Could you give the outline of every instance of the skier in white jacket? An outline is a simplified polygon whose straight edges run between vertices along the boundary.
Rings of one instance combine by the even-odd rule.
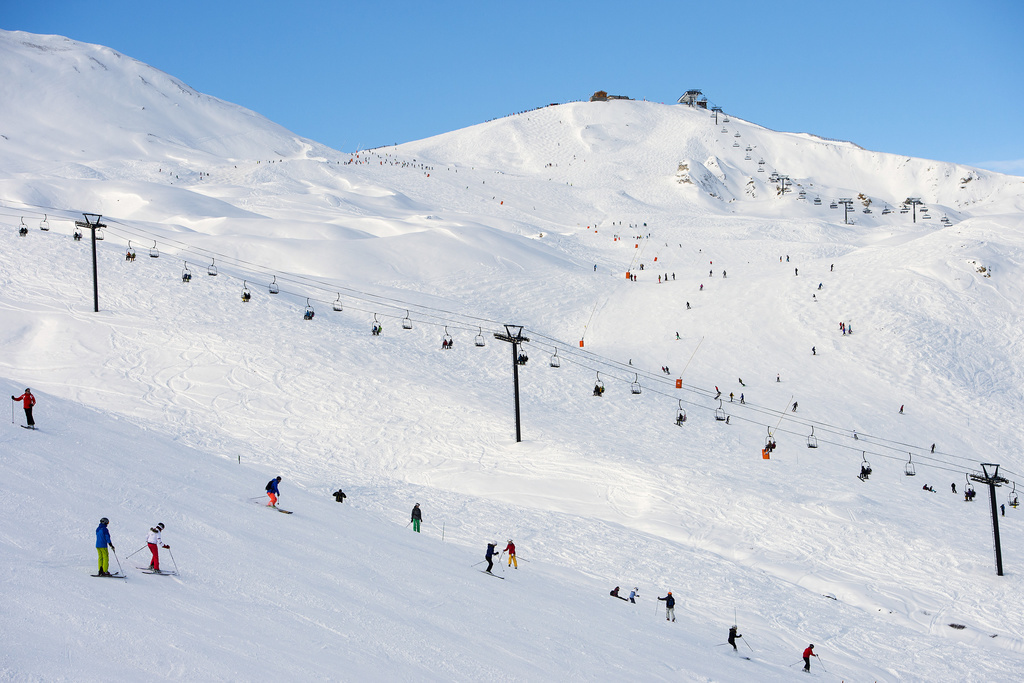
[[[163,544],[161,533],[164,528],[164,523],[159,523],[150,529],[147,539],[148,546],[152,554],[152,560],[149,568],[155,571],[160,571],[159,562],[159,554],[158,552],[159,546],[169,550],[169,545]]]

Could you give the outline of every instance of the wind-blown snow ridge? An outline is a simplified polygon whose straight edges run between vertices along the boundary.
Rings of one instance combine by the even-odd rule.
[[[62,680],[151,677],[199,680],[351,678],[653,680],[788,680],[804,646],[813,641],[830,675],[846,680],[1000,680],[1021,667],[1020,508],[1000,517],[1006,577],[994,576],[986,490],[971,504],[960,495],[972,462],[999,462],[1009,478],[1020,481],[1024,358],[1017,322],[1024,304],[1022,179],[940,162],[899,157],[732,120],[716,125],[706,112],[642,102],[574,103],[538,110],[405,145],[350,153],[327,149],[109,49],[53,37],[0,31],[0,375],[13,395],[30,385],[39,397],[36,433],[12,426],[0,440],[0,461],[11,500],[0,565],[12,618],[0,621],[0,678]],[[122,564],[155,522],[164,520],[180,578],[135,575],[124,584],[93,578],[92,529],[107,515]],[[450,327],[454,349],[439,348],[446,314],[523,324],[532,339],[519,372],[524,442],[514,442],[509,349],[483,326]],[[92,313],[90,244],[70,239],[80,211],[103,213],[109,235],[98,245],[101,313]],[[486,541],[516,540],[521,562],[501,582],[476,571]],[[289,517],[257,507],[265,481],[279,473]],[[906,196],[921,196],[934,218],[913,222],[897,208]],[[750,662],[718,646],[737,619]],[[784,416],[770,461],[761,459],[766,423]],[[849,433],[819,431],[820,448],[807,449],[802,426],[845,426]],[[653,609],[669,589],[678,599],[675,625]],[[854,226],[828,205],[839,197],[857,198]],[[424,534],[403,528],[415,501],[424,507]],[[401,330],[396,302],[420,307],[411,330]],[[617,603],[605,593],[640,586],[640,604]],[[102,96],[109,106],[80,115],[72,102]],[[772,171],[791,177],[793,193],[779,195]],[[906,444],[918,475],[906,477],[899,444]],[[591,394],[598,366],[608,386],[603,398]],[[685,425],[673,424],[681,398],[689,402]],[[865,457],[875,472],[865,483],[855,477]],[[350,496],[341,507],[328,494],[340,485]],[[286,284],[276,296],[265,288],[275,274]],[[382,336],[369,334],[375,313],[385,321]],[[685,366],[685,391],[670,389]],[[308,296],[317,315],[303,320]],[[124,259],[128,238],[139,257]]]

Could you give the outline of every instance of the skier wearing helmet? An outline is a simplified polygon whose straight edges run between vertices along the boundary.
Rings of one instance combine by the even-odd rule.
[[[14,402],[19,400],[23,401],[23,406],[26,416],[27,423],[26,428],[31,429],[36,429],[32,413],[32,409],[36,402],[36,400],[29,388],[26,388],[24,392],[21,396],[16,397],[12,395],[11,398]]]
[[[159,546],[169,550],[169,545],[163,544],[161,533],[164,528],[164,523],[159,523],[150,529],[147,539],[147,544],[152,554],[152,560],[149,568],[156,572],[160,572],[159,561],[159,554],[158,552]]]
[[[276,508],[277,499],[279,495],[278,485],[282,478],[281,476],[277,476],[276,478],[269,481],[266,486],[265,489],[269,497],[271,502],[266,505],[268,506]]]
[[[674,598],[671,591],[669,591],[666,597],[662,597],[656,598],[660,601],[666,601],[666,620],[675,621],[674,612],[675,599]]]
[[[97,576],[111,576],[108,570],[108,563],[109,559],[108,548],[114,549],[108,527],[109,521],[105,516],[99,521],[99,525],[96,530],[96,548],[98,555],[98,559],[99,567]]]
[[[508,561],[509,566],[514,566],[517,570],[518,566],[516,556],[515,546],[512,540],[510,538],[505,549],[509,556]]]

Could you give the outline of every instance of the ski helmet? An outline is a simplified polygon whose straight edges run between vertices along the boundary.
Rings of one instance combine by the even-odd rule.
[[[809,649],[813,649],[815,645],[811,644],[809,645]]]
[[[276,479],[277,481],[281,481],[282,479],[282,477],[281,476],[277,476]]]
[[[162,530],[166,527],[165,526],[163,523],[158,523],[157,527]]]
[[[102,517],[99,523],[104,525],[109,523],[109,522],[108,518],[104,517]]]

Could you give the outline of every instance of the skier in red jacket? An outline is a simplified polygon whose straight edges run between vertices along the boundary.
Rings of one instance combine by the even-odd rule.
[[[515,550],[515,546],[512,540],[510,538],[504,551],[508,553],[508,561],[510,567],[514,565],[517,570],[518,566]]]
[[[20,396],[16,397],[12,395],[11,399],[15,401],[22,400],[27,420],[27,428],[35,429],[35,424],[32,413],[32,409],[36,402],[36,398],[32,394],[29,388],[26,388],[24,393]]]
[[[813,651],[814,645],[810,644],[803,652],[803,658],[805,665],[804,670],[810,672],[810,656],[817,656]]]

